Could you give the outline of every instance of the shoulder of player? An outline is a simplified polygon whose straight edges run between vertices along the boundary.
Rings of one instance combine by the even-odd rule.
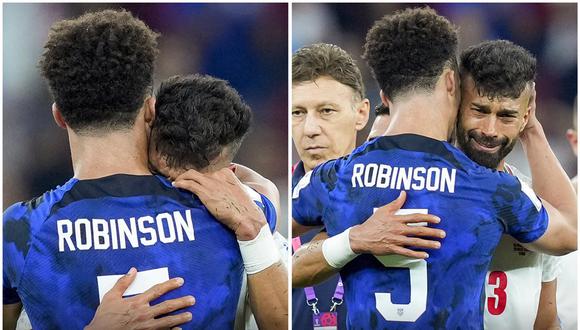
[[[11,231],[17,228],[20,232],[25,224],[29,231],[30,227],[34,227],[43,223],[50,214],[52,207],[59,202],[78,180],[72,179],[64,184],[46,192],[39,196],[26,201],[18,202],[12,205],[4,211],[3,220],[5,236],[10,235]],[[13,227],[14,224],[18,224],[17,227]]]
[[[478,164],[470,160],[471,167],[470,165],[467,169],[468,173],[471,177],[487,180],[493,180],[499,184],[506,186],[512,186],[518,189],[521,184],[519,177],[512,173],[507,171],[501,171],[494,168],[489,168]],[[510,167],[510,171],[514,168]]]
[[[33,198],[29,200],[25,201],[18,202],[13,204],[4,211],[4,223],[8,222],[17,221],[22,221],[27,219],[36,212],[43,210],[47,204],[53,204],[58,201],[54,195],[58,194],[61,187],[60,186],[52,190],[46,192],[39,196]]]

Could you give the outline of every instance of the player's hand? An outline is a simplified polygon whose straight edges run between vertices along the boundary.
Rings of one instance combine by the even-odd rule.
[[[541,126],[539,120],[537,119],[536,112],[536,94],[535,83],[532,83],[532,89],[530,97],[530,99],[528,107],[528,121],[521,134],[525,134],[531,130]]]
[[[203,174],[194,170],[189,170],[177,177],[173,184],[175,187],[185,189],[195,194],[202,202],[214,217],[229,228],[235,233],[238,240],[245,241],[250,240],[256,237],[260,230],[267,222],[263,213],[251,198],[246,189],[232,171],[228,167],[215,172]]]
[[[441,245],[440,241],[428,240],[419,237],[432,237],[441,239],[445,237],[445,232],[439,229],[431,228],[424,226],[410,226],[409,224],[424,222],[435,224],[439,223],[440,219],[436,216],[427,214],[394,215],[403,205],[406,199],[406,192],[402,191],[399,197],[392,202],[378,209],[368,220],[361,224],[355,226],[350,230],[349,237],[352,250],[356,253],[367,253],[375,255],[384,255],[395,254],[415,258],[419,258],[423,259],[428,257],[427,253],[420,251],[415,251],[408,248],[411,247],[425,249],[438,249]]]
[[[85,327],[85,330],[150,329],[168,329],[187,322],[192,319],[191,313],[186,312],[175,315],[170,315],[157,318],[156,317],[191,306],[196,302],[193,296],[186,296],[174,299],[164,301],[156,305],[150,306],[150,302],[158,298],[164,294],[180,287],[183,285],[183,279],[179,278],[174,278],[162,283],[158,284],[141,294],[128,298],[123,298],[123,294],[134,280],[138,271],[134,268],[132,268],[126,275],[121,277],[111,289],[104,296],[102,301],[97,310],[93,319],[90,324]]]

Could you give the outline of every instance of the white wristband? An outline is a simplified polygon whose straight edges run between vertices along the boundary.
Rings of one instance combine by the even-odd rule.
[[[268,224],[265,224],[261,229],[257,236],[253,239],[248,241],[238,241],[245,269],[247,274],[255,274],[269,267],[280,260],[280,255],[274,239],[270,231]]]
[[[349,228],[342,233],[327,239],[323,242],[322,249],[324,257],[328,264],[334,268],[339,269],[343,267],[349,262],[355,258],[359,254],[354,253],[350,246],[349,233],[351,228]]]

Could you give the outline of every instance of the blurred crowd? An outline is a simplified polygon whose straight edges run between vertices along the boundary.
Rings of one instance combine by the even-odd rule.
[[[228,80],[254,111],[253,127],[235,160],[254,169],[276,183],[281,193],[282,214],[286,214],[286,200],[288,164],[287,156],[288,118],[288,10],[286,4],[263,3],[259,4],[105,4],[44,4],[4,4],[3,149],[3,197],[4,209],[16,201],[30,199],[66,181],[73,175],[66,132],[58,128],[52,119],[51,110],[52,101],[37,68],[37,63],[51,25],[58,20],[76,17],[87,11],[109,8],[126,8],[161,35],[159,39],[160,52],[155,75],[156,85],[164,79],[177,74],[204,73]],[[279,221],[282,233],[286,233],[287,220],[283,218]]]
[[[567,128],[576,128],[573,117],[573,112],[576,106],[577,88],[577,3],[558,4],[546,3],[523,4],[493,3],[489,4],[433,3],[428,5],[446,17],[459,28],[460,41],[459,46],[460,50],[485,40],[507,39],[527,49],[536,56],[538,63],[538,73],[536,82],[538,114],[553,149],[569,176],[575,176],[577,171],[577,159],[574,155],[565,136]],[[321,42],[336,44],[349,52],[358,63],[364,77],[368,96],[371,101],[371,109],[380,102],[377,83],[375,83],[365,62],[361,57],[366,33],[375,21],[385,15],[404,8],[422,6],[418,4],[383,4],[379,3],[365,4],[315,4],[299,3],[292,6],[292,47],[294,51],[303,46],[314,43]],[[522,148],[518,145],[508,157],[508,161],[529,175],[529,170]],[[371,124],[359,136],[359,142],[363,143]],[[298,160],[297,155],[294,151],[293,160]],[[371,114],[370,123],[375,119]]]

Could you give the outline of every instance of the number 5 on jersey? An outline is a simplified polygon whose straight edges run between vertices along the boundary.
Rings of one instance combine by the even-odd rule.
[[[407,304],[396,304],[392,302],[391,293],[375,292],[376,303],[376,307],[379,312],[387,321],[410,322],[416,321],[426,310],[427,294],[428,285],[427,280],[427,262],[422,259],[417,259],[395,255],[390,255],[386,256],[375,256],[386,268],[408,268],[410,276],[410,302]],[[394,214],[400,215],[413,214],[428,214],[428,209],[401,209]],[[410,224],[416,226],[427,226],[426,222]]]

